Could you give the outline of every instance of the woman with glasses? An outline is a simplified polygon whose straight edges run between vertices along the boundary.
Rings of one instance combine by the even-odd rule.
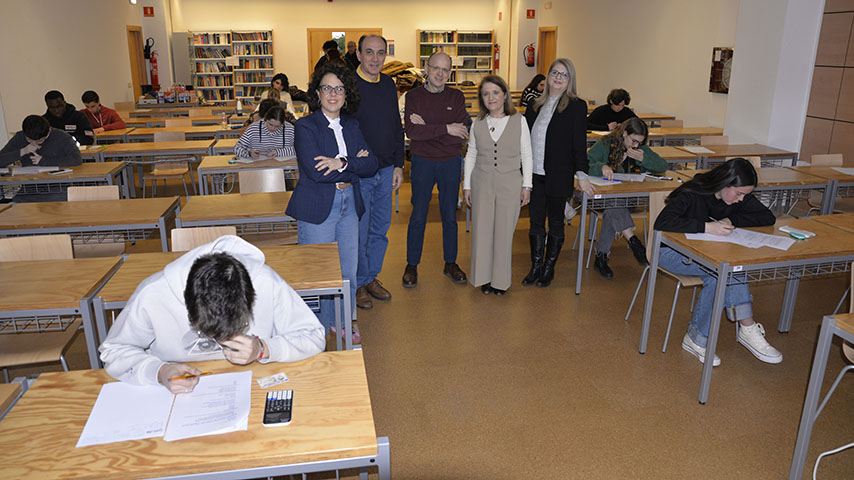
[[[313,113],[298,120],[295,126],[299,179],[285,213],[298,220],[298,243],[311,244],[337,242],[343,277],[349,280],[351,299],[355,298],[358,253],[359,219],[365,210],[359,186],[359,176],[374,176],[378,167],[378,159],[371,153],[355,119],[351,116],[358,108],[360,99],[354,75],[347,67],[333,63],[327,63],[314,72],[308,91],[308,102]],[[334,324],[333,300],[322,298],[319,319],[328,331]],[[359,340],[354,330],[354,342]]]
[[[294,127],[286,121],[286,113],[281,107],[277,106],[269,109],[261,120],[255,122],[245,129],[234,148],[235,155],[239,158],[248,158],[257,159],[266,157],[268,158],[291,157],[295,156],[294,141]]]
[[[610,133],[595,143],[587,153],[590,175],[612,180],[615,173],[665,172],[668,163],[647,146],[648,134],[647,124],[635,117],[626,120]],[[608,256],[616,234],[620,233],[627,241],[637,262],[642,266],[647,264],[646,248],[634,233],[635,226],[629,208],[609,208],[604,211],[601,231],[597,240],[594,267],[604,278],[613,278],[613,272],[608,264]]]
[[[577,96],[575,69],[570,59],[559,58],[550,65],[543,94],[524,113],[530,129],[533,161],[533,187],[529,206],[530,220],[529,238],[531,251],[532,268],[521,284],[548,287],[553,280],[555,265],[564,242],[564,209],[567,199],[573,192],[574,176],[579,173],[579,187],[589,194],[593,194],[593,187],[587,179],[586,172],[588,168],[586,152],[586,102]],[[546,219],[548,219],[548,233],[546,229]]]

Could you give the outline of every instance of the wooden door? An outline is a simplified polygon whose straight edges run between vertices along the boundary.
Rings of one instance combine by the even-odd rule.
[[[537,73],[545,75],[548,73],[547,71],[552,62],[556,59],[557,27],[541,27],[538,29],[537,60]]]
[[[370,34],[382,35],[382,28],[355,29],[337,28],[307,28],[308,58],[308,77],[311,78],[315,64],[323,54],[322,47],[323,43],[332,39],[333,32],[345,32],[345,49],[347,41],[351,40],[357,43],[361,35]],[[346,53],[346,49],[342,52],[342,57]]]
[[[140,26],[127,25],[127,33],[132,82],[134,95],[133,100],[136,101],[142,94],[141,85],[148,83],[143,51],[142,30]]]

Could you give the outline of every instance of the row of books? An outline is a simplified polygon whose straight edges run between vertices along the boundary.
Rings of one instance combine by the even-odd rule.
[[[458,43],[492,43],[492,33],[490,32],[470,33],[458,32]]]
[[[196,76],[196,86],[203,87],[214,87],[216,86],[229,87],[233,86],[233,81],[231,76],[202,76],[204,77]]]
[[[235,44],[234,47],[234,54],[239,56],[242,55],[270,55],[272,51],[272,47],[271,44]]]
[[[440,43],[455,43],[455,31],[442,32],[438,32],[422,31],[420,34],[420,40],[423,44],[425,42]]]
[[[200,90],[201,94],[206,101],[213,101],[234,100],[234,94],[233,90]]]
[[[253,86],[245,86],[243,87],[236,87],[237,95],[243,97],[260,97],[269,87]]]
[[[233,32],[233,41],[271,41],[271,32]]]
[[[263,58],[261,59],[240,59],[240,69],[269,69],[273,68],[273,63],[272,59]]]
[[[439,52],[444,52],[451,56],[456,56],[456,47],[452,46],[439,46],[428,44],[420,44],[420,56],[428,56],[434,53]]]
[[[492,45],[475,46],[471,46],[459,45],[457,48],[457,55],[462,56],[490,56],[492,52]]]
[[[231,34],[227,33],[199,33],[193,35],[193,41],[194,45],[223,44],[231,44]]]
[[[253,72],[249,73],[239,72],[235,74],[235,81],[238,83],[253,83],[268,82],[269,80],[267,74],[260,72]]]
[[[225,58],[231,56],[229,49],[225,48],[203,48],[195,47],[195,58]]]
[[[225,62],[200,62],[196,64],[196,73],[230,73],[230,67],[226,66]]]

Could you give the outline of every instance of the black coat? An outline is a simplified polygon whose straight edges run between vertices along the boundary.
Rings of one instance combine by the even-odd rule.
[[[574,176],[576,171],[588,172],[588,162],[586,152],[586,120],[587,108],[586,101],[578,99],[569,103],[562,113],[555,110],[547,129],[544,155],[545,193],[548,196],[569,198],[574,188]],[[539,112],[528,106],[525,115],[529,128],[533,132],[533,127]]]

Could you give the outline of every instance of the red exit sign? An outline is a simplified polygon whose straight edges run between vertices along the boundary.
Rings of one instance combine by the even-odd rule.
[[[526,9],[527,19],[534,19],[535,17],[535,9]]]
[[[143,10],[144,17],[154,17],[154,7],[152,6],[145,6],[144,5]]]

